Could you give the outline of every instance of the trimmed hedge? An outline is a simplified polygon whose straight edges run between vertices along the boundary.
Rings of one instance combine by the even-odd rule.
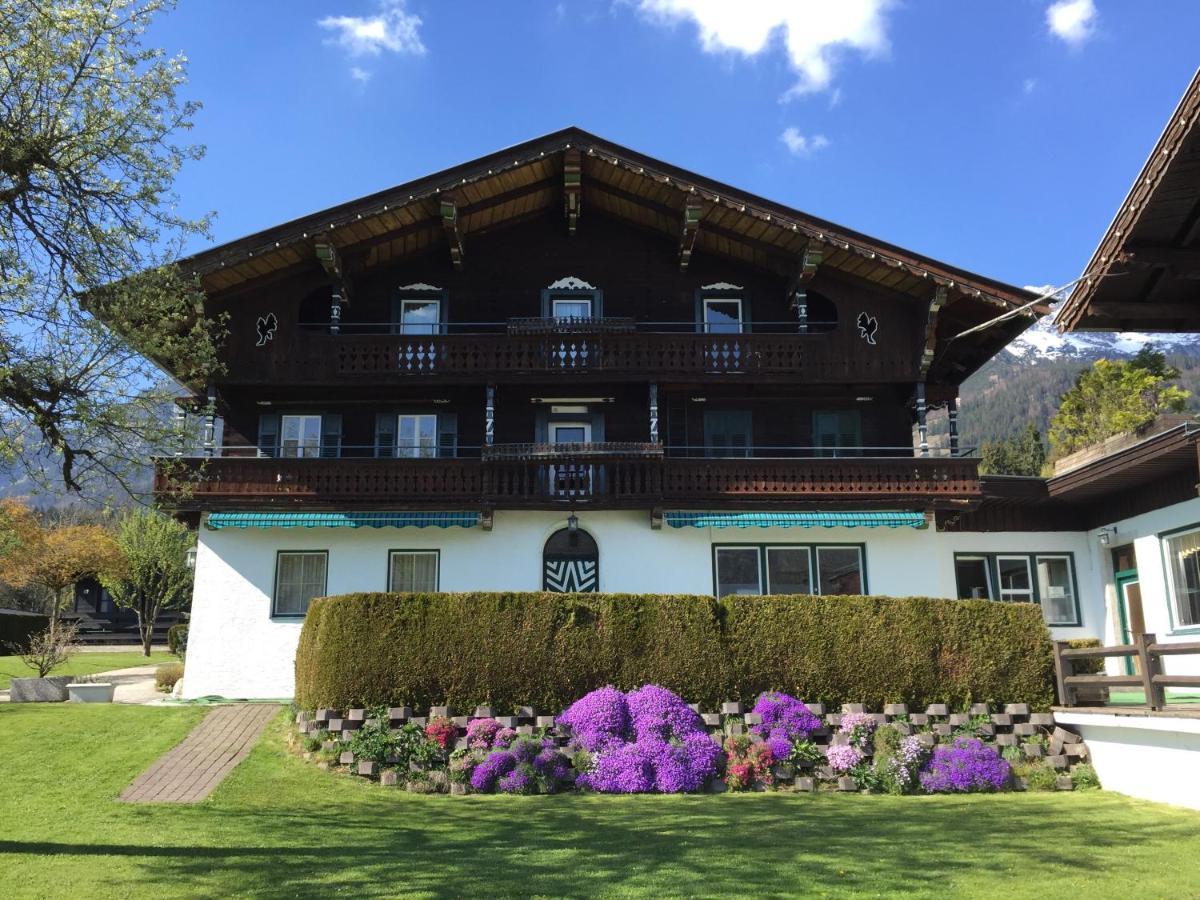
[[[592,689],[609,683],[624,690],[654,682],[712,710],[723,700],[752,701],[761,691],[774,689],[835,707],[844,702],[906,702],[915,709],[936,701],[963,708],[973,702],[1022,702],[1046,710],[1054,700],[1052,646],[1039,606],[979,601],[859,596],[730,596],[720,600],[702,596],[520,593],[417,594],[360,593],[317,599],[309,607],[296,655],[296,701],[302,708],[403,705],[421,708],[446,703],[467,710],[484,703],[506,711],[525,704],[556,713]]]
[[[17,653],[25,646],[32,635],[46,630],[49,625],[49,618],[44,615],[30,615],[7,610],[0,610],[0,656]]]

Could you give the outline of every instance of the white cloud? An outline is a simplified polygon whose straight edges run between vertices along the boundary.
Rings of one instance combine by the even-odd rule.
[[[377,14],[369,16],[327,16],[317,21],[318,27],[334,33],[328,41],[345,49],[352,57],[377,56],[384,52],[419,55],[427,51],[420,38],[419,29],[423,21],[417,16],[406,11],[406,0],[379,0]]]
[[[1097,11],[1093,0],[1057,0],[1046,9],[1046,22],[1050,33],[1072,46],[1080,46],[1094,34],[1097,16]]]
[[[354,80],[364,84],[370,81],[372,74],[371,72],[358,66],[352,66],[350,70],[350,75]]]
[[[802,134],[797,128],[789,126],[780,134],[780,139],[793,156],[810,156],[815,152],[829,146],[830,142],[823,134],[817,134],[810,137]]]
[[[694,22],[698,28],[702,47],[709,53],[729,52],[755,57],[780,39],[798,80],[787,96],[824,90],[832,83],[835,64],[843,51],[850,49],[870,55],[886,52],[888,45],[885,29],[885,13],[893,4],[893,0],[754,0],[745,3],[727,0],[636,0],[638,9],[646,17],[660,23]]]
[[[1027,95],[1032,94],[1035,90],[1037,86],[1037,80],[1034,78],[1025,78],[1022,85],[1023,92]]]

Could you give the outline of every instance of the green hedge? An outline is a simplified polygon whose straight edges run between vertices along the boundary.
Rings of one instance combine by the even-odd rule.
[[[42,615],[19,614],[12,611],[0,610],[0,656],[17,653],[18,649],[25,646],[30,636],[34,634],[45,630],[49,625],[49,617]]]
[[[423,708],[444,702],[466,710],[484,702],[504,711],[526,704],[555,713],[589,690],[609,683],[625,689],[656,682],[709,709],[727,699],[751,700],[764,690],[776,689],[825,704],[906,702],[915,707],[938,701],[962,708],[972,702],[1025,702],[1044,710],[1054,701],[1051,641],[1039,608],[1030,604],[854,596],[730,596],[721,600],[700,596],[512,593],[435,594],[360,593],[317,599],[308,610],[296,657],[296,701],[304,708],[405,704]]]

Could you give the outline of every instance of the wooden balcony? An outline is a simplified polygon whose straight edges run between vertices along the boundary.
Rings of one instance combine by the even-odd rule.
[[[484,458],[420,459],[292,459],[228,457],[159,459],[156,463],[155,495],[166,505],[180,510],[241,509],[302,504],[308,508],[405,509],[480,508],[484,509],[629,508],[801,508],[835,504],[846,509],[898,504],[908,508],[963,509],[981,498],[976,459],[939,457],[798,459],[726,458],[700,459],[662,457],[662,453],[601,444],[550,453],[493,453]]]
[[[227,362],[229,374],[223,383],[314,385],[320,384],[479,383],[563,376],[573,382],[590,379],[616,381],[672,378],[705,379],[741,375],[764,381],[776,380],[839,383],[916,380],[916,358],[906,342],[860,354],[845,353],[830,343],[828,334],[769,333],[713,334],[678,332],[639,332],[614,328],[566,333],[517,330],[511,332],[427,335],[339,334],[305,330]]]

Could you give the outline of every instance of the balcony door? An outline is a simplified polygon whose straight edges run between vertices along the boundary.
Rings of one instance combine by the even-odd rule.
[[[749,410],[706,410],[704,414],[704,439],[705,455],[711,457],[750,456],[752,439],[752,418]]]
[[[393,312],[393,332],[405,335],[431,335],[439,333],[441,329],[441,303],[439,299],[420,297],[422,298],[401,298],[395,301]]]
[[[318,415],[282,415],[280,419],[281,428],[280,445],[280,455],[285,458],[318,458],[321,454],[322,416]]]
[[[818,456],[862,456],[862,430],[861,415],[858,410],[819,411],[813,414],[813,443]]]
[[[592,491],[592,467],[577,463],[555,464],[550,469],[550,478],[551,490],[554,495],[562,497],[583,497],[590,496]],[[550,422],[548,428],[550,444],[558,445],[585,444],[592,441],[592,427],[590,422]]]
[[[436,414],[400,414],[397,420],[396,456],[402,458],[435,458],[438,454],[438,418]]]
[[[705,333],[716,334],[734,334],[741,333],[743,329],[743,307],[741,298],[731,297],[705,297],[703,301],[703,325]]]

